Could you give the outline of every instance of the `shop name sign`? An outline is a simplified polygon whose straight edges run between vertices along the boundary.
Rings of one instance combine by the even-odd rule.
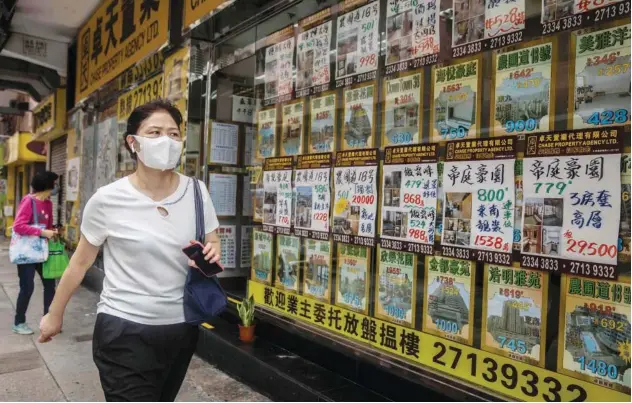
[[[185,0],[183,29],[188,30],[192,24],[201,18],[209,14],[213,11],[220,5],[227,0]]]
[[[169,7],[169,0],[105,0],[97,9],[80,30],[78,39],[77,78],[77,90],[76,99],[81,100],[108,82],[115,78],[126,69],[148,56],[168,41]]]
[[[59,88],[48,96],[34,109],[33,113],[34,129],[33,128],[34,138],[41,139],[42,136],[47,135],[47,137],[55,136],[63,128],[65,112],[66,88]]]

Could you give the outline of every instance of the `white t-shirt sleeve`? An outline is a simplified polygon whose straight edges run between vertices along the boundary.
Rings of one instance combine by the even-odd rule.
[[[97,191],[88,201],[84,209],[81,225],[81,233],[89,243],[95,246],[100,246],[105,242],[107,235],[106,217],[104,212],[101,192]]]
[[[219,227],[219,223],[214,206],[211,199],[209,192],[205,184],[199,180],[202,193],[204,213],[205,233],[206,235],[214,231]]]

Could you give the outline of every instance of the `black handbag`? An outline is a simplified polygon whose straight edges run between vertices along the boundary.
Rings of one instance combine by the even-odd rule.
[[[190,268],[187,275],[184,292],[184,313],[186,322],[193,325],[198,325],[220,314],[225,308],[227,304],[227,297],[216,276],[206,277],[198,270]],[[199,182],[196,178],[192,178],[194,190],[195,211],[196,223],[196,240],[205,245],[205,231],[203,201]]]

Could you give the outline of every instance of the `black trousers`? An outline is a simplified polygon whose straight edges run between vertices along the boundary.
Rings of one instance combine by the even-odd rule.
[[[34,290],[34,278],[36,271],[42,282],[44,290],[44,315],[47,314],[55,294],[56,283],[54,279],[43,279],[42,263],[36,264],[27,264],[17,265],[18,271],[20,289],[19,292],[16,305],[16,313],[13,324],[18,325],[26,322],[26,314],[30,300]]]
[[[93,339],[93,358],[98,370],[106,401],[174,401],[182,384],[197,343],[198,331],[197,327],[185,324],[153,326],[140,324],[110,315],[101,313],[97,316]]]

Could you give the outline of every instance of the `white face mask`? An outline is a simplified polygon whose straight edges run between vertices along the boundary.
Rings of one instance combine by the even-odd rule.
[[[147,167],[162,170],[168,170],[175,169],[180,159],[183,146],[182,142],[174,140],[166,136],[162,136],[155,138],[150,138],[139,136],[133,136],[140,146],[140,151],[134,150],[139,158]]]

